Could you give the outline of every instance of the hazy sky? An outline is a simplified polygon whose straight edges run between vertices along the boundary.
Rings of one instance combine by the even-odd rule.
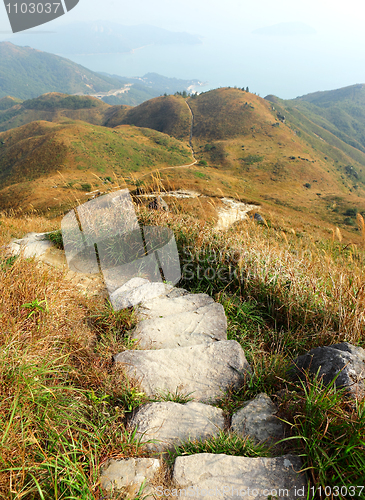
[[[156,72],[170,76],[211,80],[217,85],[220,73],[223,85],[249,85],[261,95],[271,93],[287,98],[318,90],[325,90],[358,83],[365,83],[365,0],[308,0],[300,2],[296,0],[196,0],[189,2],[170,0],[133,0],[129,1],[111,0],[80,0],[78,5],[64,17],[34,29],[37,31],[57,31],[57,25],[76,21],[107,20],[129,25],[138,24],[148,24],[175,31],[182,31],[203,35],[207,43],[222,50],[212,49],[199,66],[199,61],[192,62],[191,67],[182,60],[179,74],[175,74],[176,64],[169,67],[168,60],[164,62],[162,55],[156,56]],[[315,29],[316,35],[276,37],[252,35],[253,30],[276,24],[290,22],[301,22]],[[148,64],[137,58],[124,66],[126,72],[121,76],[137,76],[130,73],[134,70],[144,73],[153,70],[153,60],[151,56]],[[0,41],[8,38],[11,32],[3,1],[0,5]],[[91,61],[89,67],[94,70],[106,71],[105,67],[90,67]],[[33,36],[51,36],[46,33]],[[121,74],[121,68],[114,73]],[[85,61],[76,61],[86,65]]]

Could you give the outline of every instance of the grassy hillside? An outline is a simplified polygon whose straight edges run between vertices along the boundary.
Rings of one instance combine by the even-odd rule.
[[[197,445],[185,441],[170,459],[157,479],[165,488],[171,488],[168,478],[174,456],[203,452],[248,456],[276,456],[287,453],[300,454],[312,488],[339,488],[363,485],[364,467],[365,401],[355,404],[341,390],[323,387],[317,380],[306,379],[301,383],[292,383],[287,370],[295,357],[315,347],[347,341],[365,347],[364,249],[288,233],[284,237],[275,229],[245,221],[232,230],[218,234],[206,223],[184,214],[150,212],[136,207],[140,225],[166,226],[174,231],[182,265],[188,256],[189,265],[179,285],[194,293],[207,292],[223,306],[227,319],[227,337],[242,346],[253,373],[238,390],[226,390],[217,404],[228,418],[260,393],[266,392],[278,406],[278,417],[289,423],[286,436],[290,439],[275,448],[257,447],[248,439],[210,439]],[[133,339],[134,313],[129,309],[114,311],[103,295],[93,295],[95,285],[89,284],[86,298],[82,293],[82,278],[70,280],[67,273],[25,258],[7,259],[3,249],[12,237],[21,237],[30,230],[40,232],[60,229],[60,220],[37,217],[2,217],[0,228],[0,328],[3,333],[0,337],[0,417],[1,441],[0,497],[5,500],[17,498],[69,498],[93,500],[107,497],[98,480],[101,468],[109,458],[145,457],[151,454],[127,425],[131,413],[143,404],[153,401],[185,401],[190,397],[183,392],[157,395],[153,399],[146,396],[135,380],[128,380],[110,359],[115,353],[139,347]],[[338,498],[350,498],[346,493]],[[317,494],[315,500],[325,498]]]
[[[111,113],[110,106],[99,99],[89,96],[74,96],[58,93],[48,93],[36,98],[24,101],[24,102],[7,97],[5,102],[9,104],[13,102],[14,105],[0,112],[0,131],[5,131],[39,120],[44,120],[52,122],[58,122],[65,118],[69,118],[75,120],[79,120],[98,125],[102,125],[105,120],[104,113]]]
[[[180,96],[166,96],[153,99],[133,108],[126,106],[110,106],[90,97],[70,96],[52,93],[22,103],[0,112],[3,128],[41,119],[55,122],[53,126],[44,122],[42,126],[51,131],[69,127],[79,127],[82,135],[91,125],[81,122],[77,124],[72,120],[83,120],[99,126],[104,134],[135,129],[135,138],[128,137],[127,144],[132,139],[141,144],[139,153],[144,159],[138,163],[130,151],[123,159],[123,168],[115,160],[113,149],[120,147],[113,142],[105,154],[105,144],[91,143],[80,149],[83,156],[75,153],[71,163],[76,171],[86,170],[81,180],[77,176],[71,180],[93,187],[95,178],[91,175],[90,164],[97,166],[93,173],[97,174],[100,167],[109,178],[114,168],[117,175],[134,178],[133,185],[146,186],[153,180],[148,172],[159,170],[162,184],[166,187],[194,189],[213,198],[227,196],[261,205],[262,213],[269,219],[272,213],[280,216],[299,232],[331,236],[336,227],[340,228],[346,241],[358,241],[360,237],[356,221],[357,212],[365,214],[365,154],[344,142],[335,135],[314,123],[299,110],[286,107],[278,98],[264,99],[239,89],[221,88],[185,100]],[[3,162],[3,184],[16,183],[11,177],[22,171],[21,162],[26,156],[11,151]],[[144,143],[147,134],[158,134],[148,138],[158,148],[160,156],[164,150],[168,157],[159,156],[148,162]],[[192,162],[187,146],[190,132],[191,116],[188,104],[194,113],[193,143],[197,164],[192,166],[179,168]],[[24,185],[19,183],[17,189],[8,187],[2,199],[5,205],[14,204],[15,195],[23,199],[20,192]],[[31,175],[48,175],[40,167],[45,163],[40,159],[35,170],[27,166],[23,172],[31,171]],[[34,137],[28,139],[26,126],[19,134],[25,134],[24,140],[32,147]],[[7,148],[7,135],[0,137],[2,152]],[[175,147],[170,145],[171,136],[184,141]],[[67,155],[74,154],[63,138],[60,143],[66,145]],[[49,163],[50,167],[57,164],[54,155]],[[62,204],[59,195],[54,195],[55,200]],[[7,133],[17,134],[16,129],[10,129]],[[185,201],[186,208],[192,205],[192,201]],[[59,184],[52,176],[52,184]],[[16,182],[25,182],[16,177]]]
[[[17,99],[10,96],[7,96],[0,99],[0,111],[3,111],[8,109],[16,105],[16,104],[20,104],[22,102],[21,99]]]
[[[331,91],[318,92],[302,96],[292,100],[282,101],[282,104],[288,109],[297,110],[303,114],[315,124],[322,127],[336,136],[349,145],[365,153],[365,85],[361,84],[351,86]]]
[[[0,42],[0,98],[10,95],[22,99],[28,99],[36,97],[47,92],[60,92],[73,94],[79,92],[88,94],[93,92],[106,91],[120,87],[120,83],[113,78],[95,73],[67,59],[45,52],[26,47],[20,47],[8,42]]]
[[[191,120],[189,110],[182,97],[169,95],[152,99],[130,109],[123,107],[118,109],[105,121],[105,125],[109,127],[114,127],[121,124],[126,124],[150,128],[170,135],[179,139],[188,139],[190,132],[190,126]]]
[[[277,99],[273,103],[239,89],[223,88],[207,92],[186,100],[194,113],[193,143],[198,164],[188,169],[165,173],[165,180],[181,187],[191,188],[213,197],[225,195],[261,205],[263,213],[277,213],[299,231],[330,235],[336,226],[340,227],[345,238],[357,240],[359,236],[356,221],[356,212],[365,213],[365,154],[349,145],[330,132],[311,122],[309,118],[283,107]],[[168,105],[180,103],[178,109],[185,113],[184,103],[182,97],[160,97],[135,108],[118,110],[106,123],[111,126],[121,123],[132,123],[157,129],[162,126],[163,130],[181,136],[181,113],[169,113]],[[168,127],[163,128],[168,118]],[[161,122],[159,116],[166,120]]]
[[[2,209],[21,207],[25,210],[31,206],[44,210],[59,210],[66,204],[75,203],[76,198],[86,202],[88,198],[86,193],[98,189],[103,192],[107,191],[116,181],[125,187],[124,178],[128,178],[129,182],[134,186],[134,178],[154,170],[192,162],[188,146],[166,135],[152,130],[127,126],[121,126],[115,129],[91,125],[84,122],[70,120],[60,124],[43,121],[33,122],[24,126],[0,133],[0,205]]]

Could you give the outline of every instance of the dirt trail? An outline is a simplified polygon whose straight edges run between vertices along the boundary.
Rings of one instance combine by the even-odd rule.
[[[194,115],[190,106],[186,100],[185,99],[185,103],[187,106],[191,115],[191,121],[190,132],[189,141],[189,145],[191,149],[192,155],[196,162],[197,161],[195,155],[193,147],[192,139],[193,135],[194,119]]]
[[[253,210],[257,210],[260,208],[255,205],[243,203],[236,200],[223,197],[220,200],[224,206],[217,209],[218,219],[217,223],[215,227],[218,230],[228,229],[234,222],[247,218],[247,213]],[[151,193],[144,195],[139,195],[142,197],[153,198],[160,195],[164,197],[189,198],[198,198],[196,197],[206,198],[207,197],[197,192],[186,190],[179,190],[177,191],[171,191],[163,193]],[[169,169],[184,168],[192,166],[197,163],[194,152],[192,139],[193,137],[194,115],[190,106],[185,99],[185,103],[189,110],[191,116],[191,120],[189,140],[189,144],[194,162],[187,165],[173,166],[155,170],[154,172]],[[150,174],[150,172],[138,177],[140,178]]]
[[[217,208],[218,220],[215,227],[218,230],[228,229],[235,221],[246,219],[248,212],[255,210],[260,210],[259,206],[251,204],[247,204],[230,198],[223,197],[218,199],[223,203],[223,207]],[[199,192],[187,190],[176,190],[178,191],[158,192],[150,193],[138,196],[142,198],[153,198],[157,196],[165,197],[186,198],[208,198],[210,197],[200,194]]]

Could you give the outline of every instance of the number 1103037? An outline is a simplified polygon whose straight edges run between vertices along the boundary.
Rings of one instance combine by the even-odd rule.
[[[13,13],[16,14],[31,14],[36,13],[40,14],[44,13],[49,14],[53,13],[55,14],[61,5],[61,3],[43,3],[40,2],[36,3],[11,3],[5,4],[9,14]]]
[[[360,497],[364,490],[365,486],[355,486],[349,485],[351,486],[329,486],[321,487],[323,486],[316,487],[312,486],[310,489],[313,496],[317,491],[321,497],[323,495],[330,498],[333,497],[340,497],[344,498],[355,497]]]

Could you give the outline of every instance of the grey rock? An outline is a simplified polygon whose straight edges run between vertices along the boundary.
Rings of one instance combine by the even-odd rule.
[[[365,349],[344,342],[339,344],[316,348],[303,355],[298,357],[294,362],[291,368],[291,374],[299,378],[303,377],[303,370],[308,371],[314,375],[319,369],[319,375],[325,385],[329,385],[338,374],[335,384],[338,387],[345,387],[353,396],[361,398],[365,393]]]
[[[100,484],[102,488],[111,494],[122,490],[130,499],[137,495],[144,481],[147,480],[141,496],[149,495],[145,498],[153,499],[154,488],[149,484],[153,479],[160,467],[160,460],[149,458],[130,458],[118,460],[112,459],[107,462],[101,471],[100,480]]]
[[[159,402],[147,404],[141,407],[132,418],[129,424],[131,428],[137,427],[136,436],[140,437],[142,442],[153,440],[158,441],[146,444],[146,449],[157,451],[162,451],[166,449],[174,449],[174,445],[178,445],[184,441],[196,439],[206,439],[209,437],[218,435],[220,430],[223,430],[225,420],[222,410],[205,404],[194,402],[189,402],[185,404],[181,404],[170,401],[168,402]]]
[[[270,494],[275,498],[284,498],[292,500],[297,500],[301,498],[307,498],[308,485],[304,474],[298,474],[302,466],[300,458],[292,455],[287,455],[275,458],[253,458],[204,453],[194,455],[177,457],[174,467],[173,478],[177,484],[177,491],[185,489],[185,495],[183,491],[181,496],[192,496],[193,491],[195,500],[214,500],[218,498],[233,499],[243,498],[249,500],[266,500]]]
[[[258,213],[255,213],[254,216],[254,220],[257,222],[262,222],[263,224],[264,220],[263,217]]]
[[[267,442],[271,443],[284,437],[284,430],[283,425],[279,419],[275,416],[277,410],[274,404],[266,394],[263,393],[258,395],[255,399],[246,403],[244,407],[232,415],[231,428],[235,433],[244,436],[249,436],[257,442]]]
[[[151,282],[146,279],[136,277],[133,278],[110,294],[110,300],[115,310],[118,310],[137,305],[142,302],[165,294],[172,290],[173,286],[158,282]]]
[[[170,293],[165,296],[146,301],[136,310],[138,320],[167,317],[173,314],[177,314],[192,311],[215,302],[209,295],[201,293],[199,294],[192,294],[185,291],[184,294],[173,297]],[[180,289],[173,289],[176,291]]]
[[[148,206],[149,209],[160,210],[169,211],[169,208],[167,203],[163,200],[161,196],[158,196],[151,201]]]
[[[132,337],[139,340],[139,347],[143,349],[156,349],[180,347],[201,344],[207,344],[216,341],[227,339],[227,322],[223,306],[214,302],[194,310],[179,312],[179,305],[189,295],[174,299],[169,299],[171,305],[169,308],[166,300],[160,298],[161,304],[166,306],[161,308],[161,316],[155,317],[139,322],[132,333]],[[191,305],[194,302],[188,302],[187,306]],[[153,311],[157,314],[157,309]]]
[[[114,361],[123,365],[127,376],[138,380],[142,390],[146,395],[151,396],[160,391],[173,393],[177,391],[184,394],[190,393],[195,400],[208,402],[220,398],[229,386],[238,387],[243,385],[246,375],[251,373],[251,369],[238,342],[230,340],[211,343],[207,345],[199,345],[169,349],[138,351],[125,351],[114,356]]]
[[[22,239],[13,239],[10,244],[6,247],[7,251],[12,255],[18,255],[22,254],[26,258],[34,257],[38,258],[54,246],[52,242],[45,238],[48,233],[36,233],[34,232],[26,234]]]

